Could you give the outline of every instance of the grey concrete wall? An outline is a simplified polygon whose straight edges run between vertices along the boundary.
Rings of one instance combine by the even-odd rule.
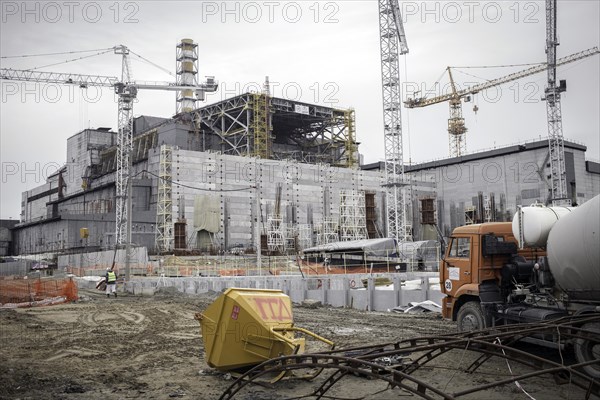
[[[33,264],[33,261],[27,260],[19,260],[10,262],[0,263],[0,276],[8,276],[12,275],[21,276],[25,276],[29,272],[31,264]]]
[[[150,294],[160,287],[174,287],[181,293],[189,295],[198,295],[212,291],[221,292],[228,288],[234,287],[260,289],[276,289],[281,290],[290,297],[293,302],[299,303],[307,299],[317,300],[327,305],[373,311],[388,311],[397,306],[407,305],[409,302],[431,300],[440,304],[443,297],[438,284],[428,282],[436,274],[415,274],[379,274],[375,276],[360,274],[303,278],[299,277],[260,277],[170,278],[163,277],[153,278],[133,279],[128,285],[127,290],[135,295]],[[390,290],[380,290],[373,285],[375,277],[387,277],[394,283]],[[418,289],[409,290],[401,281],[417,279],[421,281]],[[361,279],[369,279],[369,284],[367,288],[362,287]]]
[[[81,275],[95,275],[99,276],[103,275],[106,269],[112,266],[113,258],[115,258],[115,268],[119,274],[125,274],[125,249],[118,249],[116,255],[113,250],[85,253],[80,254],[58,255],[58,271],[71,269],[69,268],[82,269]],[[130,266],[132,274],[143,275],[145,274],[149,265],[147,250],[145,247],[132,247],[130,255]]]

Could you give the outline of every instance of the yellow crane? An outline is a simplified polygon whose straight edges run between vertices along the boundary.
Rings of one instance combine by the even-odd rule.
[[[457,157],[463,155],[466,151],[466,136],[467,128],[462,113],[462,99],[470,95],[474,95],[483,90],[539,73],[547,70],[547,63],[541,63],[527,69],[471,86],[462,90],[457,90],[451,71],[451,67],[447,67],[446,71],[448,72],[451,92],[443,95],[431,98],[421,97],[408,99],[404,102],[405,108],[420,108],[448,101],[450,108],[450,116],[448,120],[449,146],[451,157]],[[594,47],[556,60],[556,66],[563,65],[583,59],[594,55],[600,53],[599,47]]]

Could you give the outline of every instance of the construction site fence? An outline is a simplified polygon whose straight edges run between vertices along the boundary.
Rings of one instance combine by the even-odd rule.
[[[221,292],[228,288],[276,289],[281,290],[297,303],[307,300],[316,300],[327,305],[373,311],[389,311],[395,307],[428,300],[440,304],[443,297],[440,289],[439,275],[429,272],[410,273],[352,274],[303,277],[299,276],[249,276],[227,277],[189,277],[171,278],[167,277],[137,278],[126,284],[125,290],[135,295],[151,295],[164,289],[188,295],[200,295],[211,292]]]
[[[58,304],[78,300],[78,288],[77,283],[70,277],[68,278],[44,278],[32,279],[24,278],[0,279],[0,308],[6,308],[29,307]]]
[[[134,276],[165,276],[169,277],[220,276],[319,275],[384,272],[388,273],[422,271],[435,272],[439,270],[439,247],[435,247],[429,254],[436,255],[425,259],[416,255],[410,255],[402,258],[394,257],[392,253],[388,256],[362,258],[363,253],[359,251],[350,251],[333,255],[321,254],[312,254],[299,257],[295,256],[276,256],[262,255],[260,261],[260,268],[256,255],[199,256],[193,257],[167,256],[148,261],[146,265],[139,263],[133,264],[130,268],[130,274]],[[65,267],[65,272],[78,276],[104,276],[106,272],[105,265],[85,267],[68,266]],[[126,272],[123,264],[117,264],[115,270],[120,276]]]

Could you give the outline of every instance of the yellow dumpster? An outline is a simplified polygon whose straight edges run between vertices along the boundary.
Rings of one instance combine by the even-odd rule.
[[[196,319],[200,322],[207,363],[211,367],[224,371],[234,370],[259,364],[269,359],[285,355],[304,353],[305,339],[295,337],[294,333],[299,332],[325,342],[333,348],[332,342],[304,329],[294,327],[290,298],[279,290],[229,288],[203,312],[196,314]]]

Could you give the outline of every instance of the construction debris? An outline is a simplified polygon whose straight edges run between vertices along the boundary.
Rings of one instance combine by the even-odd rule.
[[[419,302],[409,302],[407,306],[397,306],[391,310],[397,313],[408,313],[413,314],[427,312],[441,312],[441,306],[434,302],[429,300]]]

